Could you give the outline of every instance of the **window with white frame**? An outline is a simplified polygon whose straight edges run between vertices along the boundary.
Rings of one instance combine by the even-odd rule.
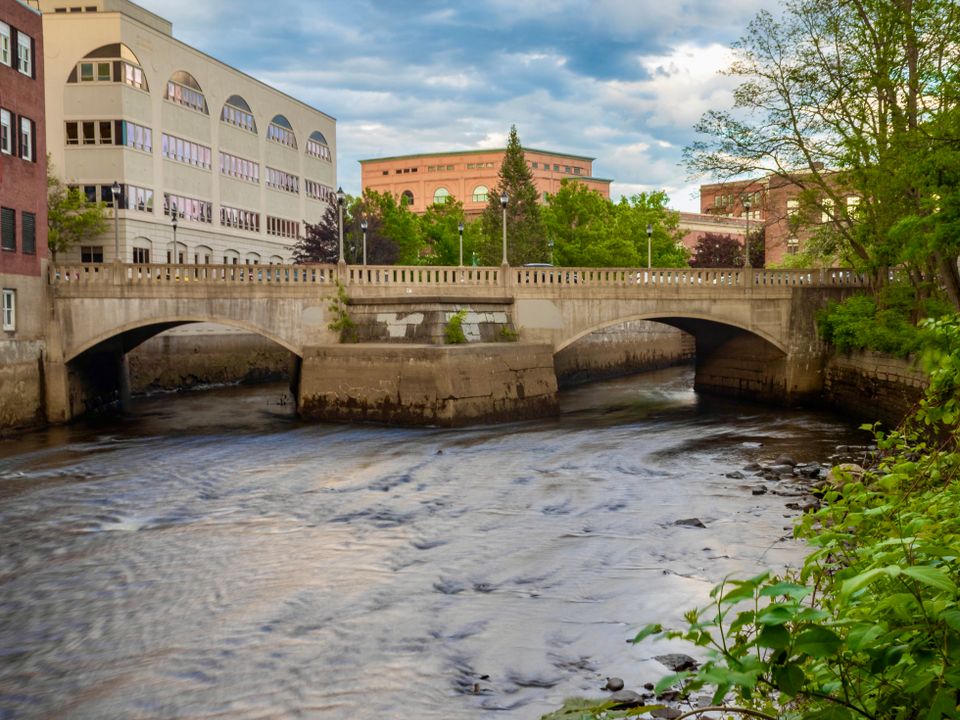
[[[260,171],[259,163],[249,160],[221,151],[220,154],[220,173],[253,183],[259,183]]]
[[[16,289],[3,288],[2,291],[2,329],[5,331],[15,331],[16,327]]]
[[[0,151],[4,154],[12,154],[13,137],[12,122],[12,115],[8,110],[0,109]]]
[[[822,209],[821,218],[821,223],[828,223],[834,221],[835,217],[834,202],[832,198],[824,198],[821,205]]]
[[[9,66],[11,65],[11,57],[10,53],[11,45],[11,30],[8,24],[0,22],[0,63]]]
[[[32,161],[34,158],[34,140],[33,121],[28,118],[20,116],[20,157],[25,160]]]
[[[442,204],[446,203],[450,195],[449,191],[443,187],[438,187],[435,191],[433,200],[434,204]]]
[[[18,44],[18,69],[22,74],[33,77],[33,65],[32,38],[19,30],[17,34]]]
[[[489,191],[487,187],[483,185],[479,185],[474,188],[472,198],[473,202],[486,202],[488,199],[488,195]]]
[[[268,166],[266,169],[266,186],[295,194],[299,194],[299,177],[293,174],[280,170],[275,169]]]

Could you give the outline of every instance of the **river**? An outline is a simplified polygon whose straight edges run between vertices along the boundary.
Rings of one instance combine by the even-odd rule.
[[[536,719],[574,695],[598,695],[605,675],[623,676],[629,690],[667,673],[651,656],[686,647],[663,642],[631,646],[624,641],[649,621],[679,625],[683,610],[703,603],[712,585],[728,574],[744,575],[800,562],[804,549],[790,537],[789,496],[751,494],[759,478],[731,479],[724,476],[752,461],[768,462],[785,452],[802,461],[828,461],[838,445],[865,441],[852,424],[834,415],[740,404],[694,394],[690,368],[676,368],[564,391],[560,418],[462,430],[408,429],[299,423],[279,386],[231,388],[140,399],[126,418],[95,420],[0,441],[0,718],[128,719],[133,718],[301,718]],[[673,525],[685,518],[699,518],[706,528]]]

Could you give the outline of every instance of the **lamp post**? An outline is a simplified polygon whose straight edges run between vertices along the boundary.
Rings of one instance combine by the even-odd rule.
[[[120,261],[119,244],[119,221],[118,217],[119,201],[121,187],[118,181],[115,181],[111,187],[111,191],[113,199],[113,205],[115,224],[115,261]]]
[[[173,249],[171,259],[174,265],[177,263],[177,241],[176,237],[178,222],[178,211],[175,203],[173,203],[171,207],[171,223],[173,235]]]
[[[366,219],[362,219],[360,225],[362,231],[363,245],[362,243],[363,259],[363,265],[367,265],[367,232],[368,224]]]
[[[653,229],[652,224],[648,222],[646,228],[646,232],[648,243],[648,270],[652,268],[652,237]]]
[[[549,257],[549,263],[553,266],[554,258],[553,254],[554,248],[554,242],[552,239],[548,239]]]
[[[752,203],[749,197],[748,197],[743,200],[743,205],[746,215],[745,251],[745,267],[749,268],[751,267],[749,230],[750,226],[750,211]]]
[[[458,223],[459,245],[459,266],[463,268],[463,240],[464,224],[462,221]]]
[[[345,196],[342,187],[338,187],[336,195],[337,200],[338,212],[339,247],[339,257],[338,264],[345,264],[343,225],[343,207]]]
[[[502,240],[502,266],[508,266],[507,247],[507,206],[509,201],[509,197],[506,192],[503,192],[500,197],[500,201],[503,215]]]

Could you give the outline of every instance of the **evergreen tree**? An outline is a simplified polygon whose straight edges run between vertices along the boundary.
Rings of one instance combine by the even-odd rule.
[[[524,154],[515,126],[511,126],[509,138],[499,174],[499,182],[495,192],[489,194],[488,205],[482,216],[484,240],[480,249],[482,263],[490,265],[500,264],[502,257],[502,230],[503,214],[500,197],[504,192],[508,196],[507,215],[507,235],[508,261],[510,265],[519,265],[529,262],[545,262],[549,254],[538,202],[538,192],[534,183],[532,173],[526,162]]]

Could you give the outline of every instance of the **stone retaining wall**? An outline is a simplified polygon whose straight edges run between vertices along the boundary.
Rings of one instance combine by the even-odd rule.
[[[0,341],[0,434],[12,430],[39,426],[43,424],[43,388],[41,367],[44,344],[42,341]]]
[[[922,396],[928,382],[927,375],[910,361],[867,351],[832,356],[828,361],[824,374],[824,397],[829,404],[840,412],[868,421],[880,421],[888,426],[895,426],[907,415],[911,413]]]

